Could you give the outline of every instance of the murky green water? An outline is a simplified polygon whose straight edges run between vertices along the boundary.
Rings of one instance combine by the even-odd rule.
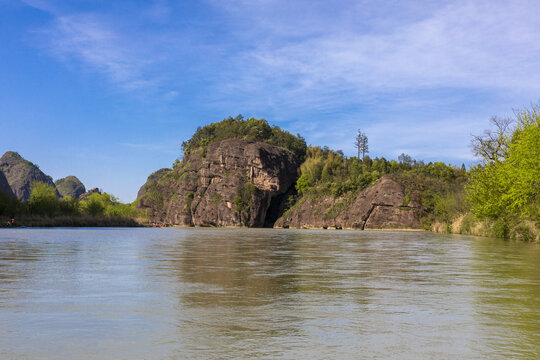
[[[498,240],[419,233],[328,231],[193,229],[0,229],[0,359],[166,359],[189,358],[211,359],[264,358],[308,359],[353,358],[438,359],[502,358],[540,359],[540,248],[536,245],[506,242]]]

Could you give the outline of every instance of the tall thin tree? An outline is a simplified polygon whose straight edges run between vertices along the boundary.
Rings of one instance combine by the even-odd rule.
[[[360,158],[360,153],[362,153],[362,161],[366,160],[365,159],[365,154],[369,152],[368,141],[367,135],[360,130],[358,130],[355,140],[354,144],[358,151],[358,158]]]

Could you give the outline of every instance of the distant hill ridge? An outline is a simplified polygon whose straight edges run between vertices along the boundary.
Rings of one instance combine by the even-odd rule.
[[[70,196],[74,198],[77,198],[86,192],[86,189],[83,183],[75,176],[70,175],[64,178],[59,179],[55,181],[55,185],[58,191],[62,197]]]

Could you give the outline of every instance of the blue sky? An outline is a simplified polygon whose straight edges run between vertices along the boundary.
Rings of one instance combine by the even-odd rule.
[[[261,118],[294,133],[301,133],[309,144],[328,146],[354,156],[353,136],[359,128],[368,135],[371,157],[395,158],[404,152],[419,160],[471,164],[470,135],[484,131],[491,116],[510,116],[513,110],[540,101],[540,25],[536,18],[540,11],[539,1],[364,1],[204,0],[198,1],[0,0],[0,124],[3,133],[0,151],[16,150],[55,179],[76,174],[88,188],[99,187],[125,201],[134,201],[138,189],[153,170],[170,166],[176,157],[181,156],[180,145],[200,126],[239,114]]]

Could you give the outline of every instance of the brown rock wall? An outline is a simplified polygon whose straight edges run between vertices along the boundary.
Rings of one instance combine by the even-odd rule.
[[[353,199],[341,198],[335,198],[328,196],[317,199],[305,199],[277,221],[274,227],[291,228],[320,228],[373,229],[421,229],[420,219],[421,209],[418,194],[411,194],[409,204],[404,204],[406,196],[402,186],[388,176],[384,176],[377,183],[361,192]]]
[[[231,139],[210,144],[206,150],[204,158],[201,153],[190,153],[175,169],[156,180],[149,181],[144,186],[144,192],[138,203],[138,207],[147,210],[155,220],[176,225],[194,226],[239,226],[260,227],[264,226],[268,210],[273,199],[287,192],[296,181],[298,164],[292,152],[268,144],[236,139]]]

